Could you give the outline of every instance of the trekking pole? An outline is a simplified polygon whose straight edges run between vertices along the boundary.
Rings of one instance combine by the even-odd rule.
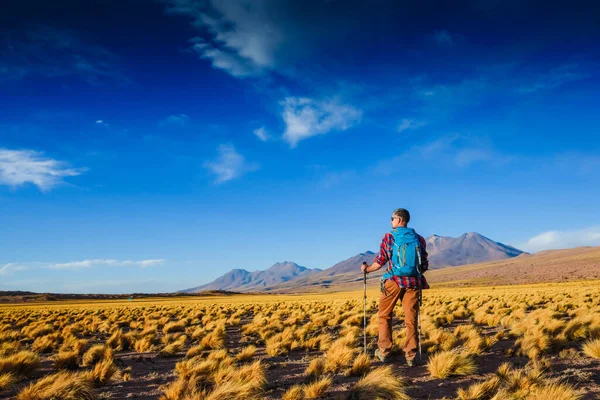
[[[417,324],[418,336],[418,352],[419,362],[423,361],[422,360],[422,356],[421,335],[421,317],[422,295],[422,284],[421,261],[422,263],[420,248],[417,247],[417,257],[418,261],[417,266],[417,273],[419,281],[418,284],[419,291],[418,296]]]
[[[367,347],[366,332],[367,320],[366,315],[366,311],[367,297],[366,292],[367,276],[367,272],[364,272],[363,280],[364,284],[364,306],[363,327],[363,335],[364,353],[367,354]],[[365,263],[363,262],[363,264],[367,264]]]

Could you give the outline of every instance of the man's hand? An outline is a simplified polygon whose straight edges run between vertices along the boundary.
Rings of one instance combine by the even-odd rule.
[[[368,264],[365,262],[363,262],[361,266],[361,272],[362,270],[363,274],[365,274],[369,272],[368,269]]]

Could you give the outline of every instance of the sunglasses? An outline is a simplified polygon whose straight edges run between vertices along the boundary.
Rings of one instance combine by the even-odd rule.
[[[398,218],[399,220],[399,217],[392,216],[390,220],[393,221],[393,220]]]

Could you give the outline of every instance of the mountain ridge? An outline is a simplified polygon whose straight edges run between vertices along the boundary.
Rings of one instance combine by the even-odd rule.
[[[364,262],[370,264],[375,260],[376,252],[366,251],[343,260],[324,270],[316,269],[310,269],[288,261],[276,263],[264,271],[249,272],[243,269],[235,269],[207,284],[188,289],[183,292],[196,292],[206,290],[232,290],[244,292],[258,291],[273,292],[284,290],[289,291],[295,288],[318,287],[328,288],[361,280],[360,265]],[[467,232],[456,238],[446,236],[432,235],[425,239],[427,244],[426,249],[429,255],[429,269],[432,270],[455,266],[495,261],[511,258],[526,253],[513,247],[492,240],[476,232]],[[383,273],[385,266],[369,276],[380,277]]]

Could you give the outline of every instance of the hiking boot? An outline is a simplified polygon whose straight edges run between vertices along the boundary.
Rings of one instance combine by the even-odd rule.
[[[407,358],[406,361],[406,365],[409,367],[413,367],[418,365],[419,363],[416,358]]]
[[[380,361],[385,363],[387,358],[387,357],[382,354],[379,349],[376,349],[374,353],[374,356],[380,360]]]

